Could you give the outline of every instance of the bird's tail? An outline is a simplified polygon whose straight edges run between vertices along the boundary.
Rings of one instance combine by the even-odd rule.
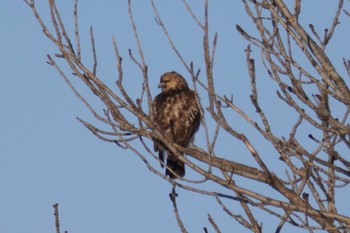
[[[185,174],[185,167],[184,163],[175,156],[168,152],[166,173],[170,178],[175,179],[178,177],[176,176],[183,177]]]

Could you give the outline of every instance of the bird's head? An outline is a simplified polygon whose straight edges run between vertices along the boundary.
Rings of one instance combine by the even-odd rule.
[[[170,72],[168,72],[163,74],[160,79],[160,83],[158,87],[164,92],[171,91],[188,89],[188,85],[186,81],[181,75],[174,71]]]

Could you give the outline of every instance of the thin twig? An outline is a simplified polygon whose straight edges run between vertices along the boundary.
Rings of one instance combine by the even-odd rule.
[[[208,220],[213,227],[216,233],[221,233],[221,231],[218,226],[215,222],[213,218],[212,218],[210,214],[208,214]]]
[[[185,5],[187,10],[198,25],[200,27],[203,29],[204,29],[204,26],[203,25],[195,15],[192,10],[190,6],[189,5],[186,0],[182,0],[182,1]]]
[[[90,33],[91,43],[93,55],[93,67],[92,72],[94,76],[96,76],[97,68],[97,57],[95,45],[95,41],[94,36],[93,28],[91,25],[90,29]],[[79,51],[78,49],[78,53],[79,55]]]
[[[60,233],[60,221],[59,216],[58,203],[57,203],[53,205],[54,209],[55,223],[56,233]]]
[[[178,225],[182,233],[187,233],[187,231],[180,217],[180,214],[179,214],[176,202],[176,199],[178,195],[175,190],[175,186],[174,186],[171,193],[169,195],[171,202],[172,202],[174,211]]]
[[[77,57],[78,61],[81,61],[81,54],[80,37],[79,33],[78,18],[78,0],[74,0],[74,17],[75,33],[75,37],[77,49]],[[94,55],[95,57],[95,54]]]

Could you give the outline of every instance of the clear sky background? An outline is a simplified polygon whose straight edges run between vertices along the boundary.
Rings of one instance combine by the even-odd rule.
[[[0,232],[12,233],[25,232],[55,232],[52,204],[60,203],[61,229],[73,233],[150,232],[154,233],[179,232],[168,195],[171,190],[171,185],[148,171],[138,157],[128,151],[121,150],[114,145],[98,140],[76,120],[77,116],[94,123],[93,118],[86,108],[73,94],[58,73],[46,63],[46,54],[58,52],[52,43],[44,36],[29,7],[20,0],[3,0],[0,5],[0,112]],[[129,47],[136,53],[136,47],[128,17],[126,0],[105,0],[101,1],[79,0],[80,28],[84,61],[91,64],[91,52],[89,42],[89,25],[94,27],[98,58],[98,76],[111,86],[117,77],[111,36],[116,37],[123,60],[127,88],[135,98],[139,95],[141,73],[128,57]],[[250,92],[244,50],[248,43],[235,31],[235,25],[239,24],[250,32],[255,32],[252,24],[246,15],[241,1],[210,1],[210,17],[211,35],[217,31],[219,35],[215,72],[219,93],[234,94],[236,103],[250,113],[254,112],[249,100]],[[190,82],[183,66],[171,50],[161,30],[155,21],[150,2],[145,0],[134,0],[133,9],[149,69],[150,83],[153,96],[158,93],[157,84],[162,73],[173,70],[183,73]],[[197,68],[203,68],[202,34],[189,15],[181,1],[163,0],[156,2],[166,25],[187,62],[194,61]],[[203,232],[203,226],[213,231],[206,219],[209,212],[224,232],[247,232],[218,208],[213,200],[180,189],[178,202],[180,213],[189,232]],[[305,1],[301,21],[304,26],[313,23],[321,30],[329,24],[336,5],[335,1],[318,0],[314,1]],[[342,67],[342,57],[350,58],[349,47],[349,19],[343,16],[339,31],[328,51],[336,67]],[[275,97],[276,85],[267,81],[267,75],[260,66],[256,68],[261,71],[259,83],[265,92],[262,96],[267,112],[273,113],[277,106],[271,100]],[[73,1],[58,1],[65,21],[72,34],[72,23]],[[36,4],[44,20],[49,23],[48,3],[44,0],[37,0]],[[288,120],[271,116],[281,135],[287,134],[289,129],[283,127]],[[227,145],[238,144],[228,140],[223,135],[219,151],[225,155],[231,152]],[[203,2],[198,0],[190,2],[198,16],[203,13]],[[269,155],[271,147],[258,146],[261,139],[249,137],[263,153]],[[240,155],[239,147],[235,147],[236,161],[248,162],[252,159]],[[264,229],[267,233],[276,228],[276,221],[264,222]],[[100,110],[102,105],[82,88],[86,97]],[[238,123],[234,127],[249,135],[251,129]],[[206,145],[201,131],[195,144]],[[260,56],[258,49],[253,48],[253,55],[257,60]],[[270,167],[279,167],[277,162]],[[259,215],[261,221],[265,216]],[[338,69],[345,74],[344,69]]]

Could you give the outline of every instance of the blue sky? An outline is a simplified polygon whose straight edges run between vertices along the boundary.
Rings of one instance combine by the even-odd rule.
[[[76,120],[77,116],[94,123],[93,118],[86,108],[73,94],[58,73],[46,63],[46,55],[57,51],[43,34],[29,8],[22,1],[4,0],[0,9],[0,81],[0,130],[0,232],[12,233],[23,232],[54,232],[53,203],[60,203],[61,229],[76,233],[149,232],[178,232],[168,195],[171,190],[171,185],[148,171],[142,162],[129,151],[121,150],[114,145],[98,140]],[[136,53],[136,46],[128,19],[126,1],[116,0],[93,1],[89,0],[79,0],[80,28],[84,61],[91,65],[91,53],[88,36],[90,24],[94,27],[97,52],[99,60],[98,76],[111,86],[117,77],[111,36],[116,37],[123,60],[127,87],[133,97],[139,96],[140,88],[136,81],[141,79],[140,72],[127,56],[129,47]],[[225,94],[234,94],[235,100],[240,106],[250,106],[250,92],[244,50],[248,43],[235,31],[235,25],[239,24],[251,32],[255,32],[246,15],[241,1],[210,1],[211,36],[215,31],[219,34],[215,72],[217,79],[217,90]],[[150,83],[153,96],[158,93],[157,84],[162,73],[173,70],[186,74],[184,67],[171,50],[161,30],[156,23],[149,1],[134,1],[133,8],[149,70]],[[187,62],[194,60],[196,67],[203,69],[202,44],[202,35],[186,11],[181,1],[157,1],[159,10],[177,45]],[[220,210],[214,200],[179,189],[178,205],[189,232],[203,232],[203,226],[211,229],[207,220],[207,213],[211,214],[224,232],[245,231]],[[316,5],[305,2],[305,13],[301,17],[301,23],[307,25],[312,22],[321,28],[330,24],[331,9],[335,9],[335,4],[322,0]],[[341,67],[341,58],[349,56],[349,22],[339,25],[340,35],[336,36],[329,52],[336,67]],[[269,102],[275,96],[276,86],[271,82],[265,82],[266,75],[261,67],[257,67],[262,76],[258,83],[265,91],[261,98],[267,101],[265,107],[269,113],[275,108]],[[72,1],[58,1],[68,28],[72,32]],[[226,155],[232,150],[239,154],[242,146],[223,137],[218,151]],[[49,13],[46,0],[37,0],[37,6],[44,19],[49,23]],[[78,83],[75,84],[97,108],[102,107],[97,100]],[[241,124],[237,114],[232,114],[234,126],[248,134],[252,131]],[[289,129],[281,127],[285,121],[272,115],[280,134],[287,134]],[[202,13],[202,1],[191,1],[197,15]],[[270,147],[259,146],[261,138],[252,138],[263,153],[269,154]],[[239,156],[234,160],[250,163],[253,159]],[[205,145],[202,131],[195,144]],[[265,223],[264,230],[275,229],[273,220],[270,225]],[[252,53],[257,60],[260,56],[259,51],[255,48]],[[243,107],[249,114],[254,112],[253,107]],[[325,12],[323,17],[318,17],[318,12]],[[278,166],[278,162],[272,162],[271,166]],[[215,187],[208,184],[208,188]]]

